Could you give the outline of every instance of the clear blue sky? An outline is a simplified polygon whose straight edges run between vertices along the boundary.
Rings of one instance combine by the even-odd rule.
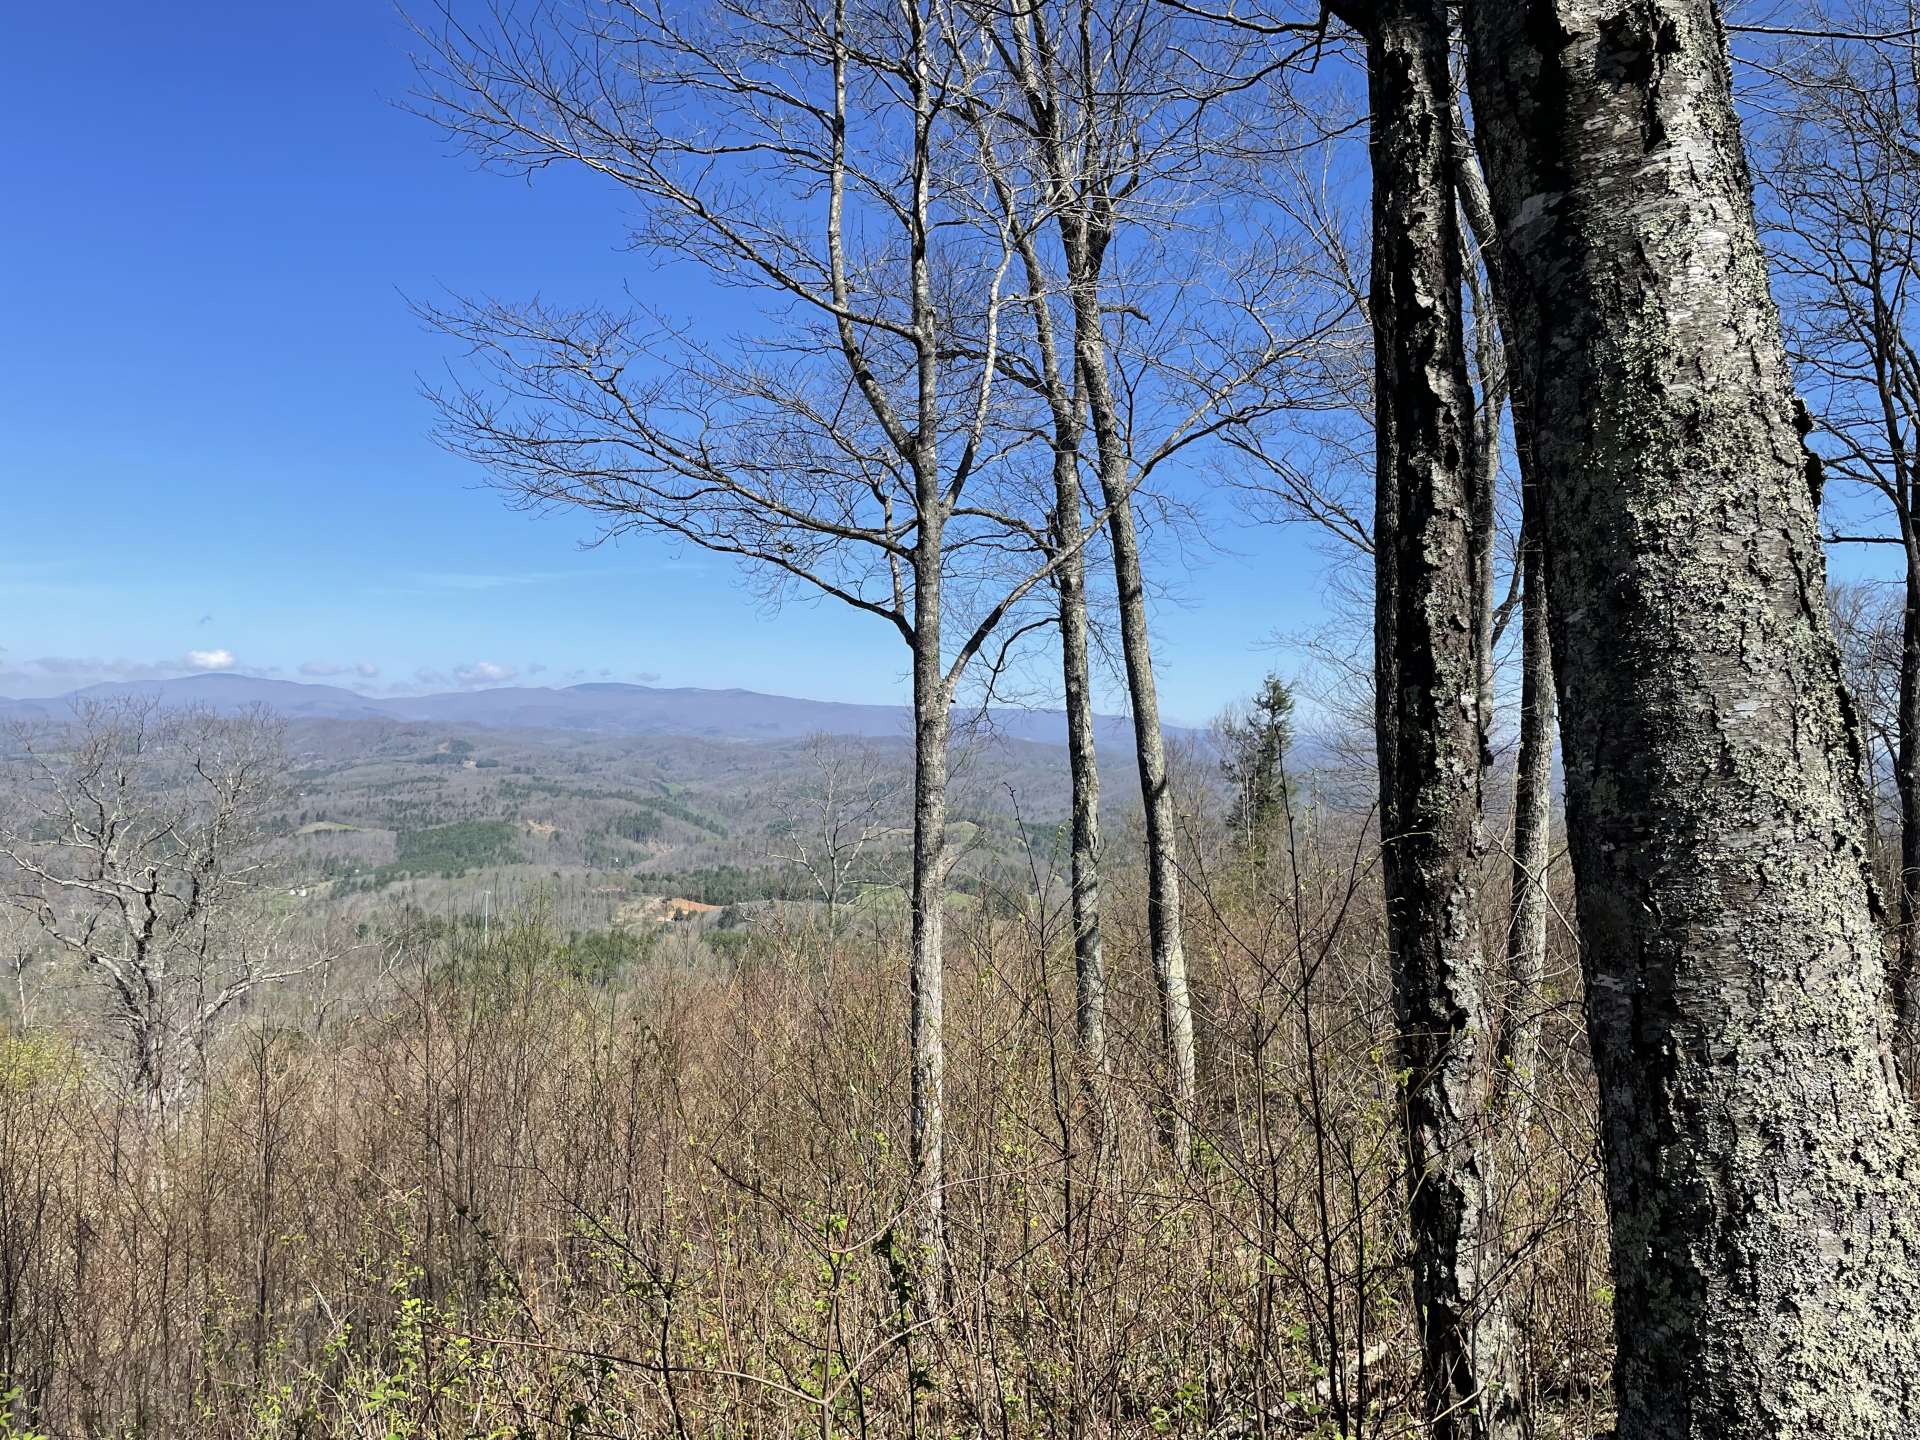
[[[881,622],[815,605],[767,615],[723,560],[646,543],[583,553],[579,521],[514,514],[432,442],[419,384],[450,358],[446,340],[421,330],[404,299],[456,292],[587,301],[648,290],[648,263],[620,250],[620,197],[583,177],[525,183],[477,172],[422,121],[396,107],[411,81],[405,24],[383,0],[296,5],[98,3],[14,6],[1,29],[0,72],[15,120],[0,255],[5,382],[0,388],[0,694],[50,694],[101,678],[182,670],[187,656],[289,678],[345,666],[337,681],[370,690],[431,688],[516,674],[522,684],[602,676],[876,702],[903,696],[905,651]],[[1239,527],[1235,555],[1159,556],[1161,575],[1181,598],[1157,613],[1165,707],[1178,720],[1203,721],[1278,659],[1262,642],[1308,623],[1320,601],[1319,562],[1302,537]]]

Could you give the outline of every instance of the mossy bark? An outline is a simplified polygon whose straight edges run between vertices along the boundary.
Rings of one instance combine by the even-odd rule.
[[[1476,125],[1504,248],[1506,295],[1545,493],[1551,623],[1592,1042],[1599,1078],[1616,1284],[1620,1440],[1767,1440],[1813,1436],[1884,1440],[1920,1434],[1920,1226],[1914,1122],[1891,1063],[1883,952],[1864,863],[1861,758],[1825,604],[1825,577],[1779,326],[1756,233],[1720,18],[1711,0],[1513,0],[1470,10],[1470,73]]]

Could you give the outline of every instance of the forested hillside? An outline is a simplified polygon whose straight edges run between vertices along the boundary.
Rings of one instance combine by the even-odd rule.
[[[1,656],[0,892],[0,1440],[760,1440],[1228,1440],[1916,1440],[1920,1415],[1920,0],[1007,0],[423,0],[378,33],[350,7],[25,8],[9,22],[66,43],[15,47],[22,341],[6,410],[26,463],[0,544],[0,608],[35,644]]]

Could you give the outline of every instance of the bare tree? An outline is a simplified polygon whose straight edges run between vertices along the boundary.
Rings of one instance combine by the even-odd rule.
[[[818,733],[805,741],[804,752],[809,775],[804,785],[782,803],[783,817],[777,825],[771,856],[801,868],[817,889],[826,912],[826,931],[830,946],[837,937],[839,908],[849,886],[858,882],[878,845],[893,828],[893,811],[903,788],[899,777],[877,762],[872,750]]]
[[[1772,64],[1771,121],[1763,136],[1767,235],[1787,317],[1788,343],[1812,411],[1811,484],[1836,481],[1824,498],[1838,540],[1892,545],[1900,556],[1903,588],[1894,779],[1900,802],[1897,928],[1891,986],[1898,1027],[1898,1053],[1911,1085],[1920,1036],[1913,979],[1920,948],[1920,493],[1920,349],[1920,110],[1920,12],[1907,0],[1839,0],[1826,14],[1835,31],[1879,36],[1802,41]],[[1863,496],[1890,521],[1890,534],[1859,510]]]
[[[1897,833],[1901,808],[1896,785],[1891,806],[1886,800],[1899,759],[1900,671],[1904,641],[1904,590],[1869,582],[1833,583],[1828,584],[1829,607],[1842,657],[1846,685],[1865,738],[1869,835],[1876,861],[1885,860],[1884,824],[1890,813]],[[1890,864],[1898,866],[1897,837]]]
[[[1003,624],[1078,551],[1049,541],[1045,518],[1030,515],[1023,452],[1037,431],[1023,390],[1001,384],[1015,237],[979,195],[977,141],[969,126],[984,48],[967,22],[943,6],[815,0],[773,8],[727,0],[696,17],[626,0],[596,0],[582,7],[489,8],[471,25],[443,11],[421,64],[423,109],[492,165],[517,172],[571,164],[614,181],[640,209],[635,248],[703,266],[718,283],[752,290],[765,304],[769,332],[727,347],[703,342],[656,315],[475,303],[428,312],[435,323],[472,346],[481,379],[438,394],[446,444],[486,466],[510,496],[528,505],[576,507],[600,518],[603,538],[646,529],[742,559],[777,592],[790,585],[882,618],[911,654],[915,759],[911,902],[911,1135],[920,1239],[919,1304],[931,1305],[943,1284],[943,954],[950,715],[964,677]]]
[[[1105,1014],[1106,970],[1099,916],[1101,844],[1098,770],[1091,668],[1092,631],[1089,613],[1085,549],[1093,536],[1085,522],[1081,484],[1081,452],[1086,431],[1084,384],[1070,341],[1063,345],[1049,270],[1042,255],[1047,213],[1032,214],[1033,199],[1021,197],[1018,177],[997,153],[1003,145],[998,118],[984,105],[977,111],[984,173],[1021,262],[1025,288],[1021,299],[1032,330],[1021,378],[1043,401],[1052,429],[1051,498],[1048,537],[1061,562],[1054,575],[1070,780],[1069,879],[1076,976],[1076,1034],[1079,1062],[1096,1111],[1100,1108],[1107,1066]]]
[[[4,973],[9,1002],[19,1025],[26,1027],[33,1025],[36,998],[49,970],[49,956],[41,927],[34,921],[32,907],[0,899],[0,968]]]
[[[1158,706],[1136,501],[1163,467],[1195,462],[1207,444],[1245,435],[1264,418],[1301,404],[1303,371],[1349,313],[1342,297],[1328,298],[1285,243],[1227,203],[1243,184],[1232,172],[1229,103],[1259,73],[1287,62],[1257,52],[1248,40],[1151,1],[1022,0],[985,16],[996,58],[988,153],[997,195],[1019,244],[1044,372],[1035,378],[1055,421],[1057,516],[1079,516],[1080,446],[1099,493],[1116,580],[1117,616],[1145,814],[1150,954],[1160,995],[1172,1084],[1169,1130],[1176,1150],[1185,1153],[1197,1096],[1193,1015],[1182,936],[1177,818]],[[1069,640],[1067,689],[1083,686],[1085,642]],[[1063,615],[1064,631],[1085,624]]]
[[[1599,1080],[1616,1295],[1618,1433],[1622,1440],[1815,1436],[1892,1440],[1920,1424],[1920,1246],[1914,1121],[1891,1062],[1882,952],[1864,862],[1860,736],[1846,701],[1824,594],[1824,564],[1778,315],[1770,299],[1719,9],[1711,0],[1564,0],[1471,8],[1469,60],[1474,119],[1501,236],[1505,295],[1545,498],[1551,614],[1591,1038]]]
[[[326,957],[295,958],[257,904],[270,871],[265,823],[283,796],[286,767],[282,725],[262,712],[227,718],[200,710],[162,710],[149,698],[79,705],[69,724],[17,730],[9,809],[0,822],[0,849],[10,901],[35,919],[50,941],[105,984],[112,1023],[125,1047],[129,1085],[158,1119],[194,1079],[193,1065],[222,1017],[257,989],[314,970]]]

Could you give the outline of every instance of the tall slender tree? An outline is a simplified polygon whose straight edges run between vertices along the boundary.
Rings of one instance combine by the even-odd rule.
[[[1481,819],[1485,632],[1478,620],[1488,588],[1483,485],[1463,318],[1464,275],[1448,15],[1444,0],[1376,0],[1332,7],[1365,38],[1370,101],[1374,239],[1370,304],[1375,350],[1375,703],[1383,869],[1401,1059],[1413,1240],[1413,1273],[1429,1420],[1438,1435],[1481,1437],[1519,1432],[1510,1334],[1495,1284],[1500,1250],[1484,1134],[1494,1027],[1477,893],[1485,849]]]
[[[580,510],[600,520],[602,538],[644,529],[740,559],[771,584],[831,598],[887,622],[911,659],[914,759],[910,905],[910,1116],[918,1308],[931,1314],[945,1285],[944,956],[950,715],[968,671],[1005,620],[1077,553],[1028,510],[1023,457],[1036,430],[1031,400],[1000,381],[1015,246],[1004,221],[979,203],[966,122],[983,63],[980,33],[946,5],[809,0],[780,9],[727,0],[696,16],[611,0],[576,7],[490,7],[471,25],[446,12],[424,38],[420,108],[492,165],[515,172],[571,165],[613,181],[639,209],[635,248],[704,267],[718,283],[756,291],[765,304],[768,332],[730,346],[701,341],[653,312],[469,302],[424,312],[472,350],[474,373],[438,396],[446,444],[486,467],[517,503]],[[1039,557],[1009,569],[1011,553]]]
[[[1544,491],[1552,626],[1591,1038],[1599,1080],[1616,1295],[1618,1433],[1622,1440],[1752,1440],[1815,1436],[1891,1440],[1920,1428],[1920,1153],[1890,1055],[1882,953],[1863,856],[1859,734],[1845,698],[1824,595],[1824,564],[1778,316],[1769,294],[1719,9],[1711,0],[1527,0],[1469,10],[1473,114],[1505,255],[1500,267]]]
[[[1285,254],[1239,228],[1215,193],[1229,194],[1228,103],[1246,84],[1241,46],[1222,42],[1223,32],[1152,0],[1018,0],[988,13],[999,82],[988,161],[1009,216],[1026,206],[1039,228],[1008,222],[1021,236],[1030,294],[1062,312],[1047,322],[1040,350],[1058,368],[1042,382],[1054,415],[1057,518],[1082,513],[1063,466],[1068,444],[1091,444],[1084,460],[1101,507],[1116,579],[1117,615],[1145,818],[1149,943],[1169,1061],[1168,1128],[1176,1150],[1185,1153],[1197,1098],[1194,1021],[1182,932],[1177,818],[1158,703],[1136,501],[1160,468],[1194,457],[1194,449],[1298,402],[1302,364],[1346,312],[1300,283]],[[1209,211],[1218,239],[1205,247],[1169,243]],[[1063,633],[1077,646],[1080,621],[1063,610]],[[1069,655],[1068,694],[1082,682],[1073,672]]]
[[[1509,318],[1499,313],[1498,296],[1505,288],[1497,272],[1503,262],[1489,193],[1460,110],[1454,114],[1455,163],[1461,208],[1475,242],[1476,260],[1490,283],[1475,296],[1483,386],[1476,436],[1486,505],[1491,507],[1500,438],[1498,395],[1508,399],[1521,489],[1521,525],[1514,578],[1521,617],[1518,743],[1514,766],[1506,944],[1507,974],[1497,1059],[1502,1119],[1522,1135],[1531,1116],[1542,1027],[1542,996],[1551,905],[1547,886],[1552,830],[1551,777],[1555,722],[1545,556],[1543,500],[1524,394],[1514,393],[1512,378],[1518,367]],[[1492,707],[1493,650],[1510,611],[1494,618],[1489,574],[1480,578],[1482,706]],[[1490,524],[1482,529],[1486,552],[1491,552]]]

